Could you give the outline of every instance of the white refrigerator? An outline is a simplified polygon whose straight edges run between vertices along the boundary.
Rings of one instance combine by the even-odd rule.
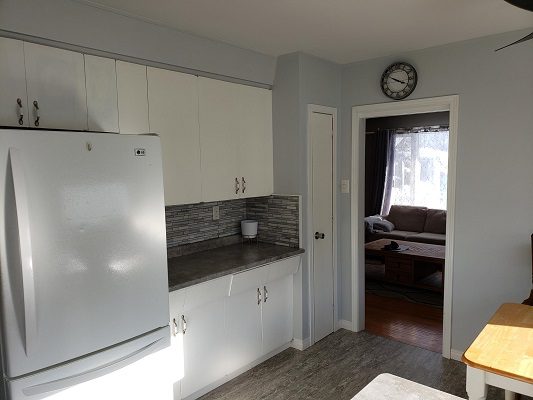
[[[139,369],[139,360],[148,359],[169,345],[166,236],[160,138],[153,135],[126,135],[95,133],[0,129],[0,290],[2,375],[0,397],[9,400],[37,400],[61,395],[90,382],[105,382],[107,389],[85,387],[80,393],[100,390],[100,398],[130,398],[109,394],[120,390],[110,377],[117,376],[117,386],[138,385],[138,378],[124,378],[123,371],[136,370],[137,376],[148,378],[153,371]],[[79,399],[78,395],[67,395],[63,398]]]

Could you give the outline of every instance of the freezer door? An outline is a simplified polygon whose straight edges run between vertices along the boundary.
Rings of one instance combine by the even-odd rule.
[[[12,378],[80,357],[138,336],[168,324],[168,294],[165,223],[160,143],[158,137],[86,133],[12,130],[0,130],[0,271],[2,303],[1,313],[5,376]]]

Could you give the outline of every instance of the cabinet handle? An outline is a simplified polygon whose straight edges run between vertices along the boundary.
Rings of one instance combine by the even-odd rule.
[[[178,335],[179,327],[178,329],[178,324],[175,318],[174,318],[172,322],[173,322],[173,327],[172,332],[173,336],[177,336]]]
[[[246,187],[246,182],[244,177],[242,177],[242,193],[245,193]]]
[[[264,303],[265,301],[265,304],[268,299],[268,291],[265,285],[264,287]]]
[[[40,123],[40,119],[39,106],[37,100],[33,101],[34,110],[35,116],[36,117],[34,123],[35,126],[38,127]]]
[[[183,314],[181,317],[182,323],[182,333],[185,334],[187,330],[187,323],[185,318]]]
[[[23,117],[23,112],[22,107],[23,109],[22,100],[19,98],[17,98],[18,111],[19,117],[18,121],[19,125],[23,125],[24,121],[23,122],[24,115]]]
[[[238,194],[240,190],[240,187],[238,178],[236,176],[235,181],[235,194]]]
[[[257,289],[257,304],[260,305],[261,303],[261,291],[258,287]]]

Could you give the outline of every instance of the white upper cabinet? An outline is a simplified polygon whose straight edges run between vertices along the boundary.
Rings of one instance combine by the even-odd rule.
[[[26,90],[26,82],[24,62],[24,50],[22,41],[5,38],[0,38],[0,126],[17,126],[28,127],[28,112]]]
[[[74,52],[25,42],[24,47],[27,86],[29,113],[29,126],[34,127],[53,129],[87,130],[87,111],[84,64],[83,54]]]
[[[241,185],[241,197],[254,197],[270,195],[273,193],[273,145],[272,122],[272,91],[248,86],[238,85],[240,89],[240,95],[242,111],[240,116],[239,143],[239,161]]]
[[[273,180],[272,115],[272,103],[270,91],[237,84],[204,78],[199,78],[199,102],[202,173],[202,193],[203,201],[223,200],[241,197],[252,197],[272,194]]]
[[[199,85],[199,112],[201,147],[202,195],[202,201],[228,200],[239,197],[240,190],[239,161],[239,118],[242,112],[239,86],[231,83],[200,77],[198,81]]]
[[[90,131],[119,133],[116,72],[114,59],[93,56],[91,55],[84,55],[85,65],[85,73],[87,97],[88,128]]]
[[[147,88],[147,67],[140,65],[116,60],[116,64],[119,120],[120,134],[131,134],[148,133],[150,130],[149,126]]]
[[[149,67],[147,72],[148,78],[148,95],[150,128],[152,132],[160,135],[162,148],[165,198],[165,205],[171,205],[201,202],[201,185],[202,179],[200,157],[200,142],[198,118],[198,82],[196,76],[177,72]]]

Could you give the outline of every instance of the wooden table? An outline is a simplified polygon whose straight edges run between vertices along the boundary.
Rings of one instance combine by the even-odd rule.
[[[408,250],[398,251],[383,250],[383,247],[392,241],[389,239],[380,239],[365,244],[365,254],[377,256],[383,258],[385,266],[385,280],[389,282],[428,289],[442,292],[444,283],[445,246],[432,244],[395,240],[399,245],[408,247]],[[439,286],[431,285],[426,278],[438,271],[442,271],[442,279]]]
[[[470,400],[485,400],[487,393],[487,385],[497,386],[506,390],[506,399],[513,399],[515,392],[533,397],[533,307],[519,304],[503,304],[492,317],[488,323],[464,354],[462,358],[463,362],[467,364],[467,392]]]

